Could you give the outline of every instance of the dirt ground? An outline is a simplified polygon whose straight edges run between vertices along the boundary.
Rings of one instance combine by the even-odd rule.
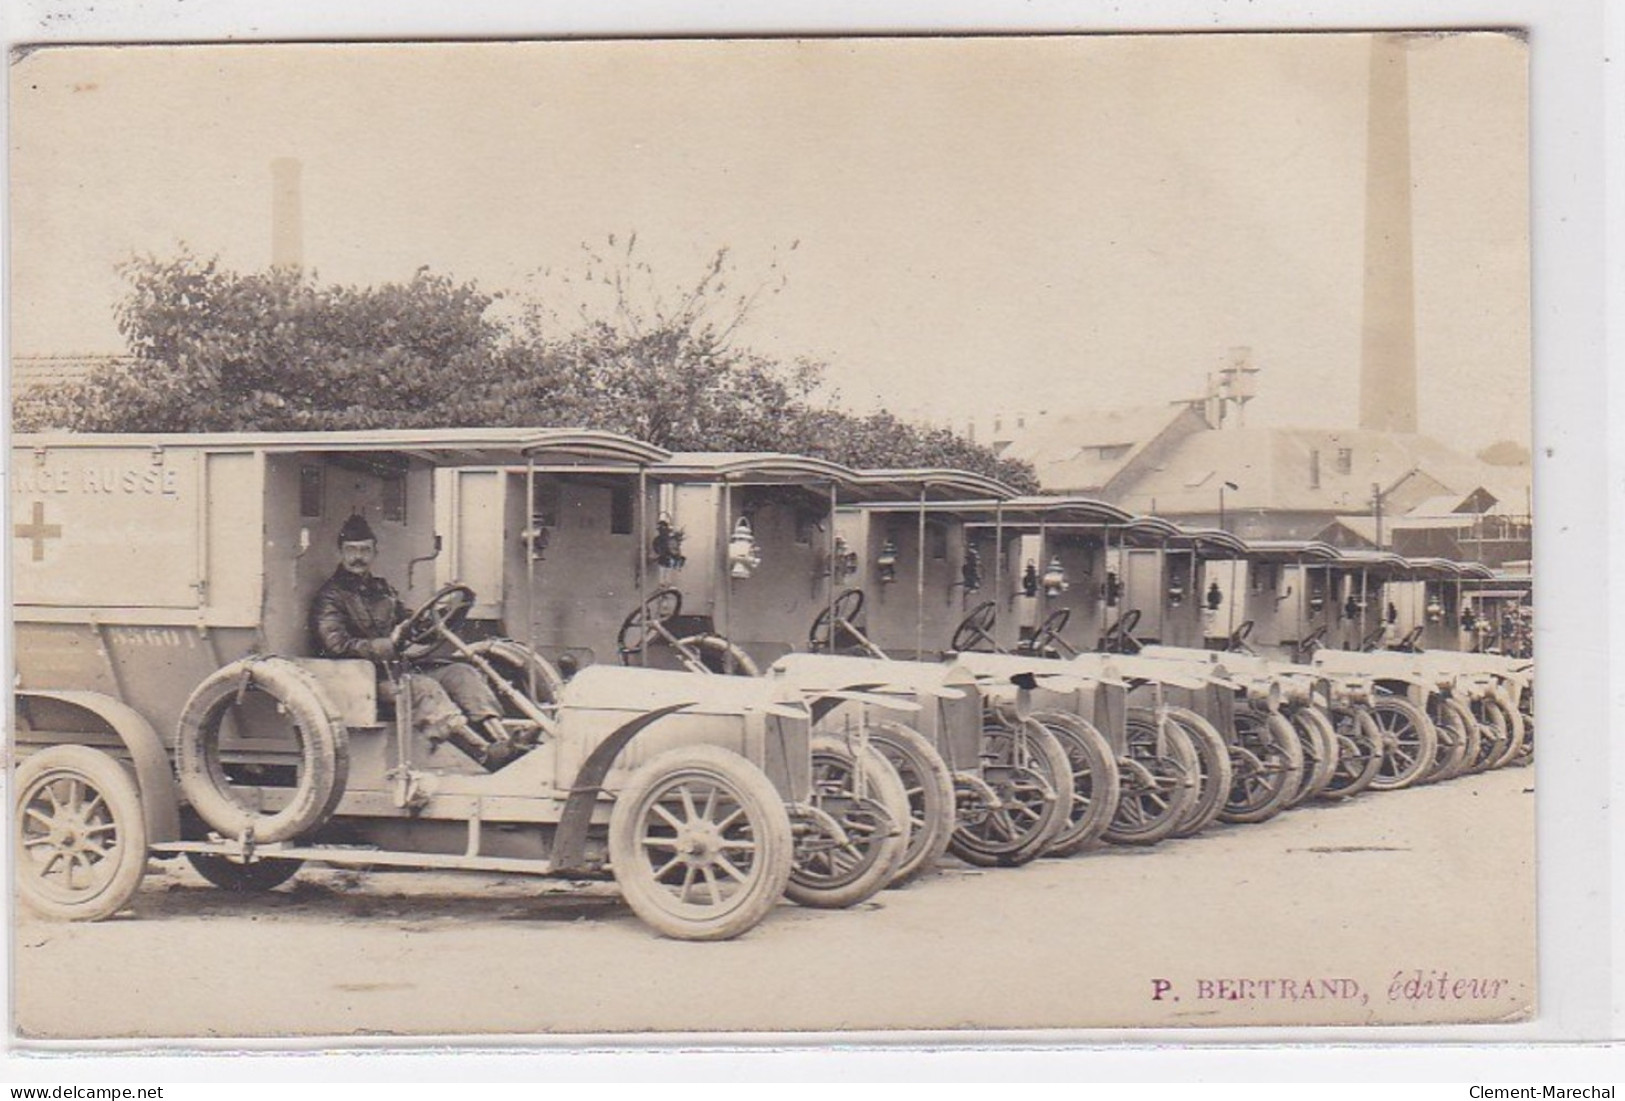
[[[712,945],[658,939],[619,900],[611,884],[576,885],[498,877],[305,869],[292,884],[253,898],[213,890],[183,864],[156,865],[129,913],[101,924],[69,925],[19,915],[13,952],[13,1028],[24,1038],[375,1036],[751,1030],[1042,1029],[1124,1026],[1405,1023],[1518,1020],[1534,1010],[1534,770],[1525,768],[1295,810],[1261,826],[1217,827],[1198,837],[1142,850],[1113,848],[1015,869],[980,871],[950,861],[937,875],[848,911],[812,911],[785,904],[746,937]]]

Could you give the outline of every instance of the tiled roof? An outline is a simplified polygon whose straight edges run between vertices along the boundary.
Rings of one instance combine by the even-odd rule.
[[[1120,488],[1108,496],[1131,512],[1210,513],[1218,508],[1218,487],[1228,481],[1238,486],[1226,493],[1226,507],[1233,510],[1271,510],[1340,513],[1369,512],[1374,484],[1388,491],[1405,484],[1412,492],[1434,486],[1426,495],[1458,494],[1457,499],[1493,479],[1509,481],[1527,468],[1489,467],[1424,435],[1357,429],[1251,428],[1194,433],[1174,443],[1167,453],[1146,470],[1129,472]],[[1402,499],[1397,493],[1392,506],[1399,511]]]
[[[1144,448],[1173,425],[1181,416],[1198,417],[1187,405],[1163,405],[1116,410],[1094,410],[1043,416],[1016,437],[1001,455],[1031,463],[1045,491],[1084,494],[1102,489],[1140,455]]]
[[[101,367],[132,362],[132,356],[104,355],[44,355],[14,356],[11,360],[10,385],[13,396],[35,388],[83,379]]]

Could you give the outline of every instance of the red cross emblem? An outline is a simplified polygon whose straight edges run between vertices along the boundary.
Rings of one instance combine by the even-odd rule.
[[[57,524],[45,524],[44,519],[44,503],[36,501],[32,507],[31,522],[27,524],[17,523],[14,527],[14,537],[29,540],[32,544],[31,561],[39,561],[43,560],[45,540],[61,538],[62,532],[61,526]]]

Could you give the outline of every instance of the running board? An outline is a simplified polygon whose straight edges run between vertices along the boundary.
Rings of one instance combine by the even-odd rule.
[[[339,866],[387,867],[426,870],[457,870],[545,876],[553,874],[553,864],[550,860],[456,854],[417,853],[328,846],[303,846],[278,843],[253,846],[254,859],[294,859]],[[160,856],[199,853],[241,858],[241,847],[235,842],[178,841],[153,844],[149,851]]]

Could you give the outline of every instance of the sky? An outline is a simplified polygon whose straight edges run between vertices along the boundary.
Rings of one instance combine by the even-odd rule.
[[[525,291],[539,270],[578,271],[583,245],[638,233],[638,253],[670,286],[692,281],[718,247],[729,248],[741,287],[783,274],[783,289],[759,301],[737,340],[772,357],[821,359],[847,402],[961,425],[994,412],[1131,406],[1194,397],[1233,347],[1245,346],[1262,372],[1249,423],[1352,426],[1358,416],[1368,44],[1363,36],[1282,34],[397,45],[46,48],[12,64],[12,353],[21,355],[114,352],[123,348],[111,312],[123,289],[114,267],[131,253],[171,254],[182,245],[244,271],[270,262],[271,160],[290,156],[303,162],[304,260],[324,280],[353,284],[405,279],[422,265],[496,290]],[[1529,435],[1528,93],[1524,44],[1500,35],[1461,34],[1408,40],[1421,429],[1465,450]]]

